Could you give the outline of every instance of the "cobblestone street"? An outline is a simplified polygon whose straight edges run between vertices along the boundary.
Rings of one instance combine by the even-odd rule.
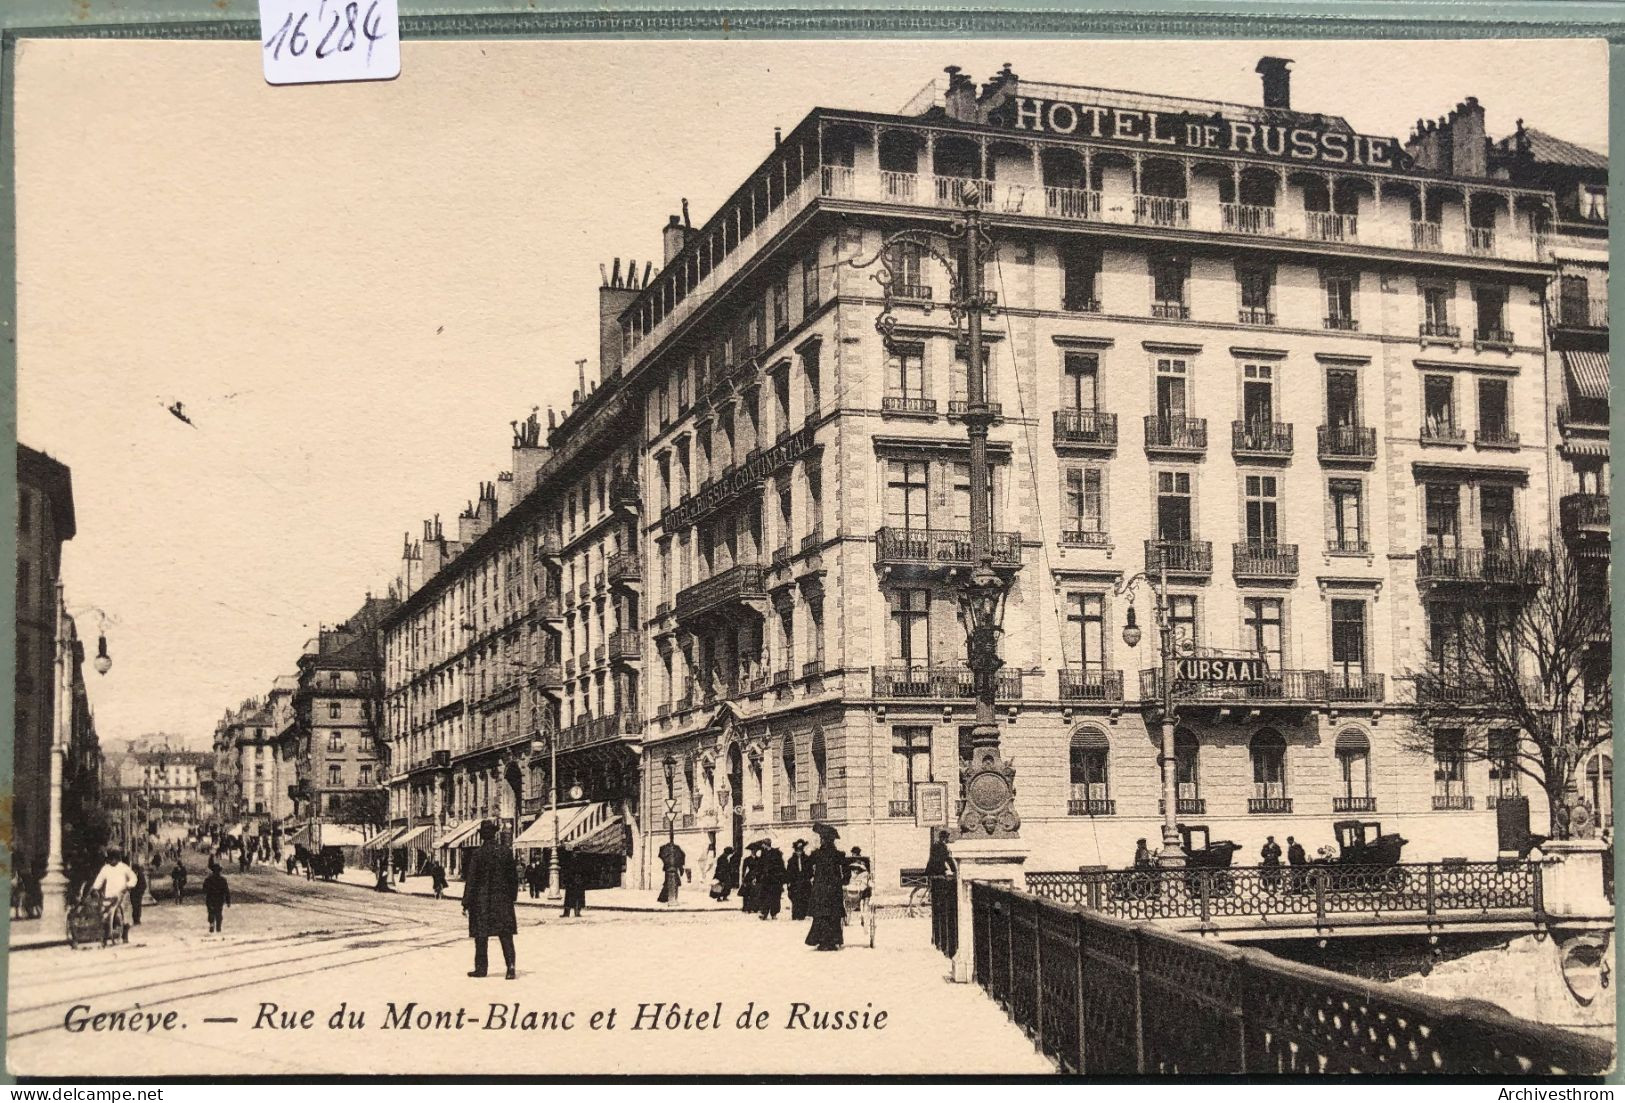
[[[261,869],[231,876],[234,903],[221,936],[208,936],[201,899],[149,906],[129,945],[105,949],[42,948],[12,953],[7,1049],[11,1071],[18,1075],[460,1073],[499,1068],[513,1074],[1049,1073],[1053,1067],[976,987],[949,984],[945,960],[931,948],[927,919],[882,918],[879,948],[851,945],[838,954],[818,954],[802,945],[805,923],[766,923],[737,913],[597,913],[566,922],[544,909],[521,909],[516,982],[501,979],[496,945],[491,978],[470,979],[471,953],[458,904],[318,882]],[[177,1012],[172,1030],[68,1030],[64,1017],[134,1010],[150,1015]],[[870,1016],[871,1029],[815,1029],[834,1010]],[[342,1005],[365,1016],[360,1029],[331,1030],[327,1021]],[[750,1005],[768,1016],[762,1029],[738,1030],[735,1023]],[[658,1028],[635,1029],[640,1004],[661,1007]],[[664,1025],[675,1001],[692,1027],[672,1030]],[[397,1016],[413,1003],[411,1026],[385,1025],[393,1001]],[[592,1014],[614,1008],[614,1026],[590,1027]],[[808,1007],[793,1025],[788,1020],[796,1002]],[[313,1011],[309,1027],[284,1026]]]

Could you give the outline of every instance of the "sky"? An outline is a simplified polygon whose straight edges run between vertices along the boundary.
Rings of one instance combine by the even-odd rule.
[[[257,43],[26,40],[17,46],[18,439],[71,465],[79,532],[63,553],[69,607],[105,610],[113,671],[89,687],[101,736],[115,740],[163,730],[202,746],[223,712],[292,670],[305,642],[394,578],[404,535],[438,512],[447,524],[508,461],[509,421],[569,402],[580,357],[596,374],[598,269],[616,258],[659,259],[660,228],[686,197],[698,225],[771,150],[774,126],[788,131],[814,106],[894,112],[951,63],[982,81],[1007,61],[1025,78],[1257,104],[1260,55],[1293,57],[1293,106],[1344,116],[1358,132],[1403,138],[1418,117],[1439,117],[1468,94],[1480,97],[1492,137],[1511,133],[1517,121],[1606,150],[1606,54],[1601,42],[761,42],[403,42],[401,77],[389,82],[275,88],[263,82]],[[190,426],[164,409],[183,401]]]

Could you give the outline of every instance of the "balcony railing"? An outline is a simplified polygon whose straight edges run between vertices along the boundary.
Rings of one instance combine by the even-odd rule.
[[[1337,813],[1360,812],[1373,812],[1377,810],[1375,798],[1370,796],[1334,796],[1332,810]]]
[[[1292,798],[1280,796],[1269,796],[1267,797],[1253,797],[1248,799],[1248,813],[1253,814],[1290,814],[1292,810]]]
[[[1352,242],[1357,240],[1357,215],[1317,211],[1305,211],[1305,234],[1311,239],[1330,242]]]
[[[1490,423],[1479,426],[1474,432],[1474,444],[1483,447],[1517,448],[1520,443],[1519,434],[1504,423]]]
[[[1440,421],[1424,421],[1420,434],[1421,442],[1455,445],[1465,443],[1466,437],[1465,430],[1457,425]]]
[[[1471,795],[1457,792],[1447,792],[1443,793],[1435,793],[1432,799],[1432,806],[1435,811],[1472,811],[1474,806],[1474,800]]]
[[[928,284],[897,282],[891,285],[891,293],[894,298],[922,301],[930,301],[933,297],[933,288]]]
[[[1543,560],[1539,550],[1488,549],[1469,547],[1446,547],[1427,545],[1417,550],[1417,578],[1422,583],[1456,582],[1528,585],[1536,580]]]
[[[1157,450],[1198,452],[1207,449],[1206,418],[1180,416],[1146,415],[1144,419],[1145,443],[1146,450]]]
[[[1221,228],[1227,232],[1250,234],[1274,234],[1276,227],[1275,208],[1270,206],[1220,202]]]
[[[1115,801],[1111,799],[1091,798],[1068,798],[1067,814],[1071,816],[1110,816],[1115,815]]]
[[[1327,674],[1327,701],[1335,703],[1379,703],[1384,700],[1385,688],[1385,675],[1375,673],[1364,673],[1334,669]]]
[[[1293,578],[1298,575],[1298,546],[1294,543],[1283,543],[1271,541],[1246,541],[1233,543],[1233,574],[1239,577]]]
[[[828,806],[826,802],[822,801],[815,801],[809,807],[809,818],[815,821],[820,821],[828,818]]]
[[[1060,533],[1060,542],[1065,545],[1093,548],[1107,548],[1111,546],[1111,540],[1109,532],[1097,529],[1077,528],[1063,528]]]
[[[948,406],[948,415],[952,418],[963,418],[967,412],[969,404],[967,399],[950,399]],[[1002,418],[1002,404],[998,402],[988,401],[986,405],[991,416],[995,418]]]
[[[788,565],[793,556],[792,544],[786,542],[775,549],[770,558],[770,565],[775,569],[781,568]]]
[[[1475,227],[1469,226],[1466,231],[1468,252],[1477,255],[1494,255],[1495,249],[1495,232],[1493,228]]]
[[[641,656],[641,640],[636,632],[624,629],[611,633],[608,646],[609,656],[612,661],[640,660]]]
[[[1276,315],[1265,307],[1243,307],[1238,310],[1238,323],[1243,324],[1266,326],[1274,326],[1276,322]]]
[[[637,724],[635,718],[625,717],[619,711],[604,716],[587,718],[558,731],[558,751],[571,751],[636,737]]]
[[[558,620],[563,618],[564,614],[561,596],[557,593],[552,593],[543,596],[538,603],[538,608],[543,619],[550,620]]]
[[[1351,316],[1343,314],[1326,316],[1323,320],[1323,328],[1330,330],[1357,332],[1359,328],[1359,322]]]
[[[887,395],[882,398],[882,411],[887,412],[934,416],[937,412],[937,404],[935,399],[915,396]]]
[[[1190,316],[1190,310],[1188,304],[1182,302],[1168,301],[1154,301],[1151,305],[1151,317],[1158,319],[1173,320],[1188,320]]]
[[[1045,213],[1053,217],[1077,220],[1098,220],[1101,216],[1101,193],[1097,191],[1062,187],[1045,187]]]
[[[1260,681],[1249,683],[1223,683],[1174,681],[1172,696],[1176,702],[1245,702],[1260,703],[1275,702],[1310,704],[1326,702],[1329,698],[1328,673],[1322,670],[1285,669],[1270,671]],[[1141,701],[1154,702],[1161,700],[1161,672],[1159,668],[1147,668],[1140,672]]]
[[[1419,336],[1426,338],[1433,338],[1449,340],[1456,340],[1460,338],[1460,327],[1449,322],[1428,320],[1419,324]]]
[[[1413,676],[1413,686],[1416,704],[1426,707],[1453,706],[1471,706],[1483,704],[1491,698],[1494,690],[1489,684],[1474,677],[1460,672],[1452,673],[1424,672]]]
[[[824,540],[823,534],[820,528],[816,528],[801,538],[799,547],[801,555],[808,555],[820,549]]]
[[[1317,434],[1319,455],[1323,458],[1354,459],[1372,459],[1376,456],[1377,440],[1375,428],[1355,425],[1320,425]]]
[[[1212,541],[1185,541],[1145,540],[1145,567],[1148,572],[1155,573],[1162,569],[1165,563],[1169,573],[1205,575],[1212,572]]]
[[[641,560],[637,552],[623,551],[616,554],[609,559],[606,569],[609,584],[613,586],[633,582],[640,582],[643,577]]]
[[[890,526],[880,528],[876,534],[876,563],[880,565],[905,565],[944,568],[973,566],[971,534],[968,530],[895,528]],[[1011,532],[993,532],[991,552],[994,564],[999,566],[1020,567],[1022,553],[1019,535]]]
[[[1370,554],[1370,543],[1362,537],[1354,536],[1346,536],[1340,537],[1334,536],[1327,539],[1327,552],[1331,554]]]
[[[772,672],[771,685],[775,687],[782,687],[789,686],[793,680],[792,669],[792,665],[787,665]]]
[[[804,679],[809,679],[821,677],[824,672],[824,664],[822,659],[815,659],[802,664],[801,671],[801,677]]]
[[[1205,798],[1197,797],[1177,797],[1176,802],[1176,815],[1206,815]],[[1159,799],[1158,804],[1158,815],[1165,814],[1166,804],[1165,800]]]
[[[874,697],[884,699],[970,700],[975,698],[975,678],[967,666],[917,666],[893,665],[872,667],[872,689]],[[1022,676],[1019,670],[1004,667],[997,675],[997,698],[1017,701],[1022,698]]]
[[[1285,456],[1293,453],[1293,426],[1289,423],[1260,422],[1237,420],[1233,422],[1233,452],[1240,454],[1272,455]]]
[[[890,800],[888,806],[888,817],[893,818],[912,818],[915,814],[913,800]]]
[[[1117,418],[1115,414],[1094,410],[1070,409],[1058,409],[1053,411],[1053,424],[1054,440],[1057,446],[1067,445],[1106,448],[1115,448],[1117,441]]]
[[[1510,349],[1515,343],[1513,332],[1504,328],[1492,327],[1474,329],[1474,344],[1480,347],[1492,347]]]
[[[1419,250],[1438,251],[1443,250],[1443,228],[1441,223],[1412,220],[1411,225],[1411,247]]]
[[[760,564],[740,563],[718,574],[688,587],[677,594],[675,614],[680,621],[706,615],[728,606],[765,598],[764,571]]]
[[[1561,528],[1565,537],[1571,539],[1585,532],[1608,534],[1611,521],[1610,499],[1607,495],[1592,493],[1573,493],[1564,496],[1560,501]]]
[[[1606,297],[1591,297],[1584,300],[1560,300],[1553,302],[1551,312],[1552,325],[1585,328],[1607,328],[1609,324],[1609,305]]]
[[[1059,671],[1059,698],[1064,701],[1086,701],[1119,702],[1123,700],[1123,676],[1121,670],[1073,669],[1064,668]]]
[[[1187,198],[1134,194],[1134,217],[1137,224],[1181,228],[1188,227],[1190,222],[1190,203]]]

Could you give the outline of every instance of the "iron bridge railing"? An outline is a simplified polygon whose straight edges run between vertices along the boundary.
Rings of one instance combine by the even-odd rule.
[[[1355,1073],[1526,1076],[1598,1074],[1611,1066],[1613,1049],[1607,1041],[1520,1020],[1481,1004],[1439,999],[1280,959],[1261,951],[1210,942],[1147,924],[1133,923],[985,882],[971,884],[972,977],[1065,1073],[1079,1075],[1328,1074]],[[952,904],[934,881],[932,901],[933,940],[946,951]]]

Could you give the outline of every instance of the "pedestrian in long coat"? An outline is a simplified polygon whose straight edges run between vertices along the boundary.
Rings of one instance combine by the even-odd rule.
[[[740,896],[742,905],[741,910],[748,913],[760,911],[757,904],[758,886],[758,868],[760,861],[761,843],[751,843],[746,849],[747,853],[740,866]]]
[[[731,892],[737,887],[739,868],[738,857],[733,846],[727,846],[723,851],[717,862],[714,879],[717,890],[711,895],[719,901],[726,901]]]
[[[763,920],[777,919],[782,906],[782,893],[787,872],[782,852],[768,841],[758,861],[758,893],[757,897],[758,913]]]
[[[560,881],[563,894],[563,906],[562,917],[574,916],[580,918],[585,902],[587,871],[580,855],[574,851],[566,848],[561,848],[559,857]]]
[[[131,917],[133,925],[140,925],[143,904],[149,888],[147,872],[143,864],[138,859],[134,864],[135,883],[131,898]]]
[[[810,859],[806,852],[804,840],[798,839],[793,842],[792,854],[786,865],[786,878],[793,921],[807,918],[812,875]]]
[[[178,904],[183,902],[185,888],[188,875],[183,863],[178,858],[171,873],[171,877],[175,901]]]
[[[838,950],[843,942],[843,925],[845,913],[844,893],[850,870],[847,856],[834,845],[839,833],[832,827],[820,824],[813,829],[820,834],[821,844],[810,856],[812,880],[809,898],[809,911],[812,921],[805,943],[822,951]]]
[[[669,840],[659,848],[657,854],[662,864],[663,874],[662,888],[656,902],[674,905],[678,902],[682,876],[686,863],[686,855],[682,848],[673,841]]]
[[[487,820],[480,827],[481,844],[465,862],[462,906],[469,920],[469,935],[475,942],[474,968],[468,975],[472,977],[485,977],[488,969],[488,939],[494,935],[499,941],[505,962],[507,980],[516,979],[514,939],[517,928],[515,906],[519,885],[512,850],[497,841],[497,824]]]

